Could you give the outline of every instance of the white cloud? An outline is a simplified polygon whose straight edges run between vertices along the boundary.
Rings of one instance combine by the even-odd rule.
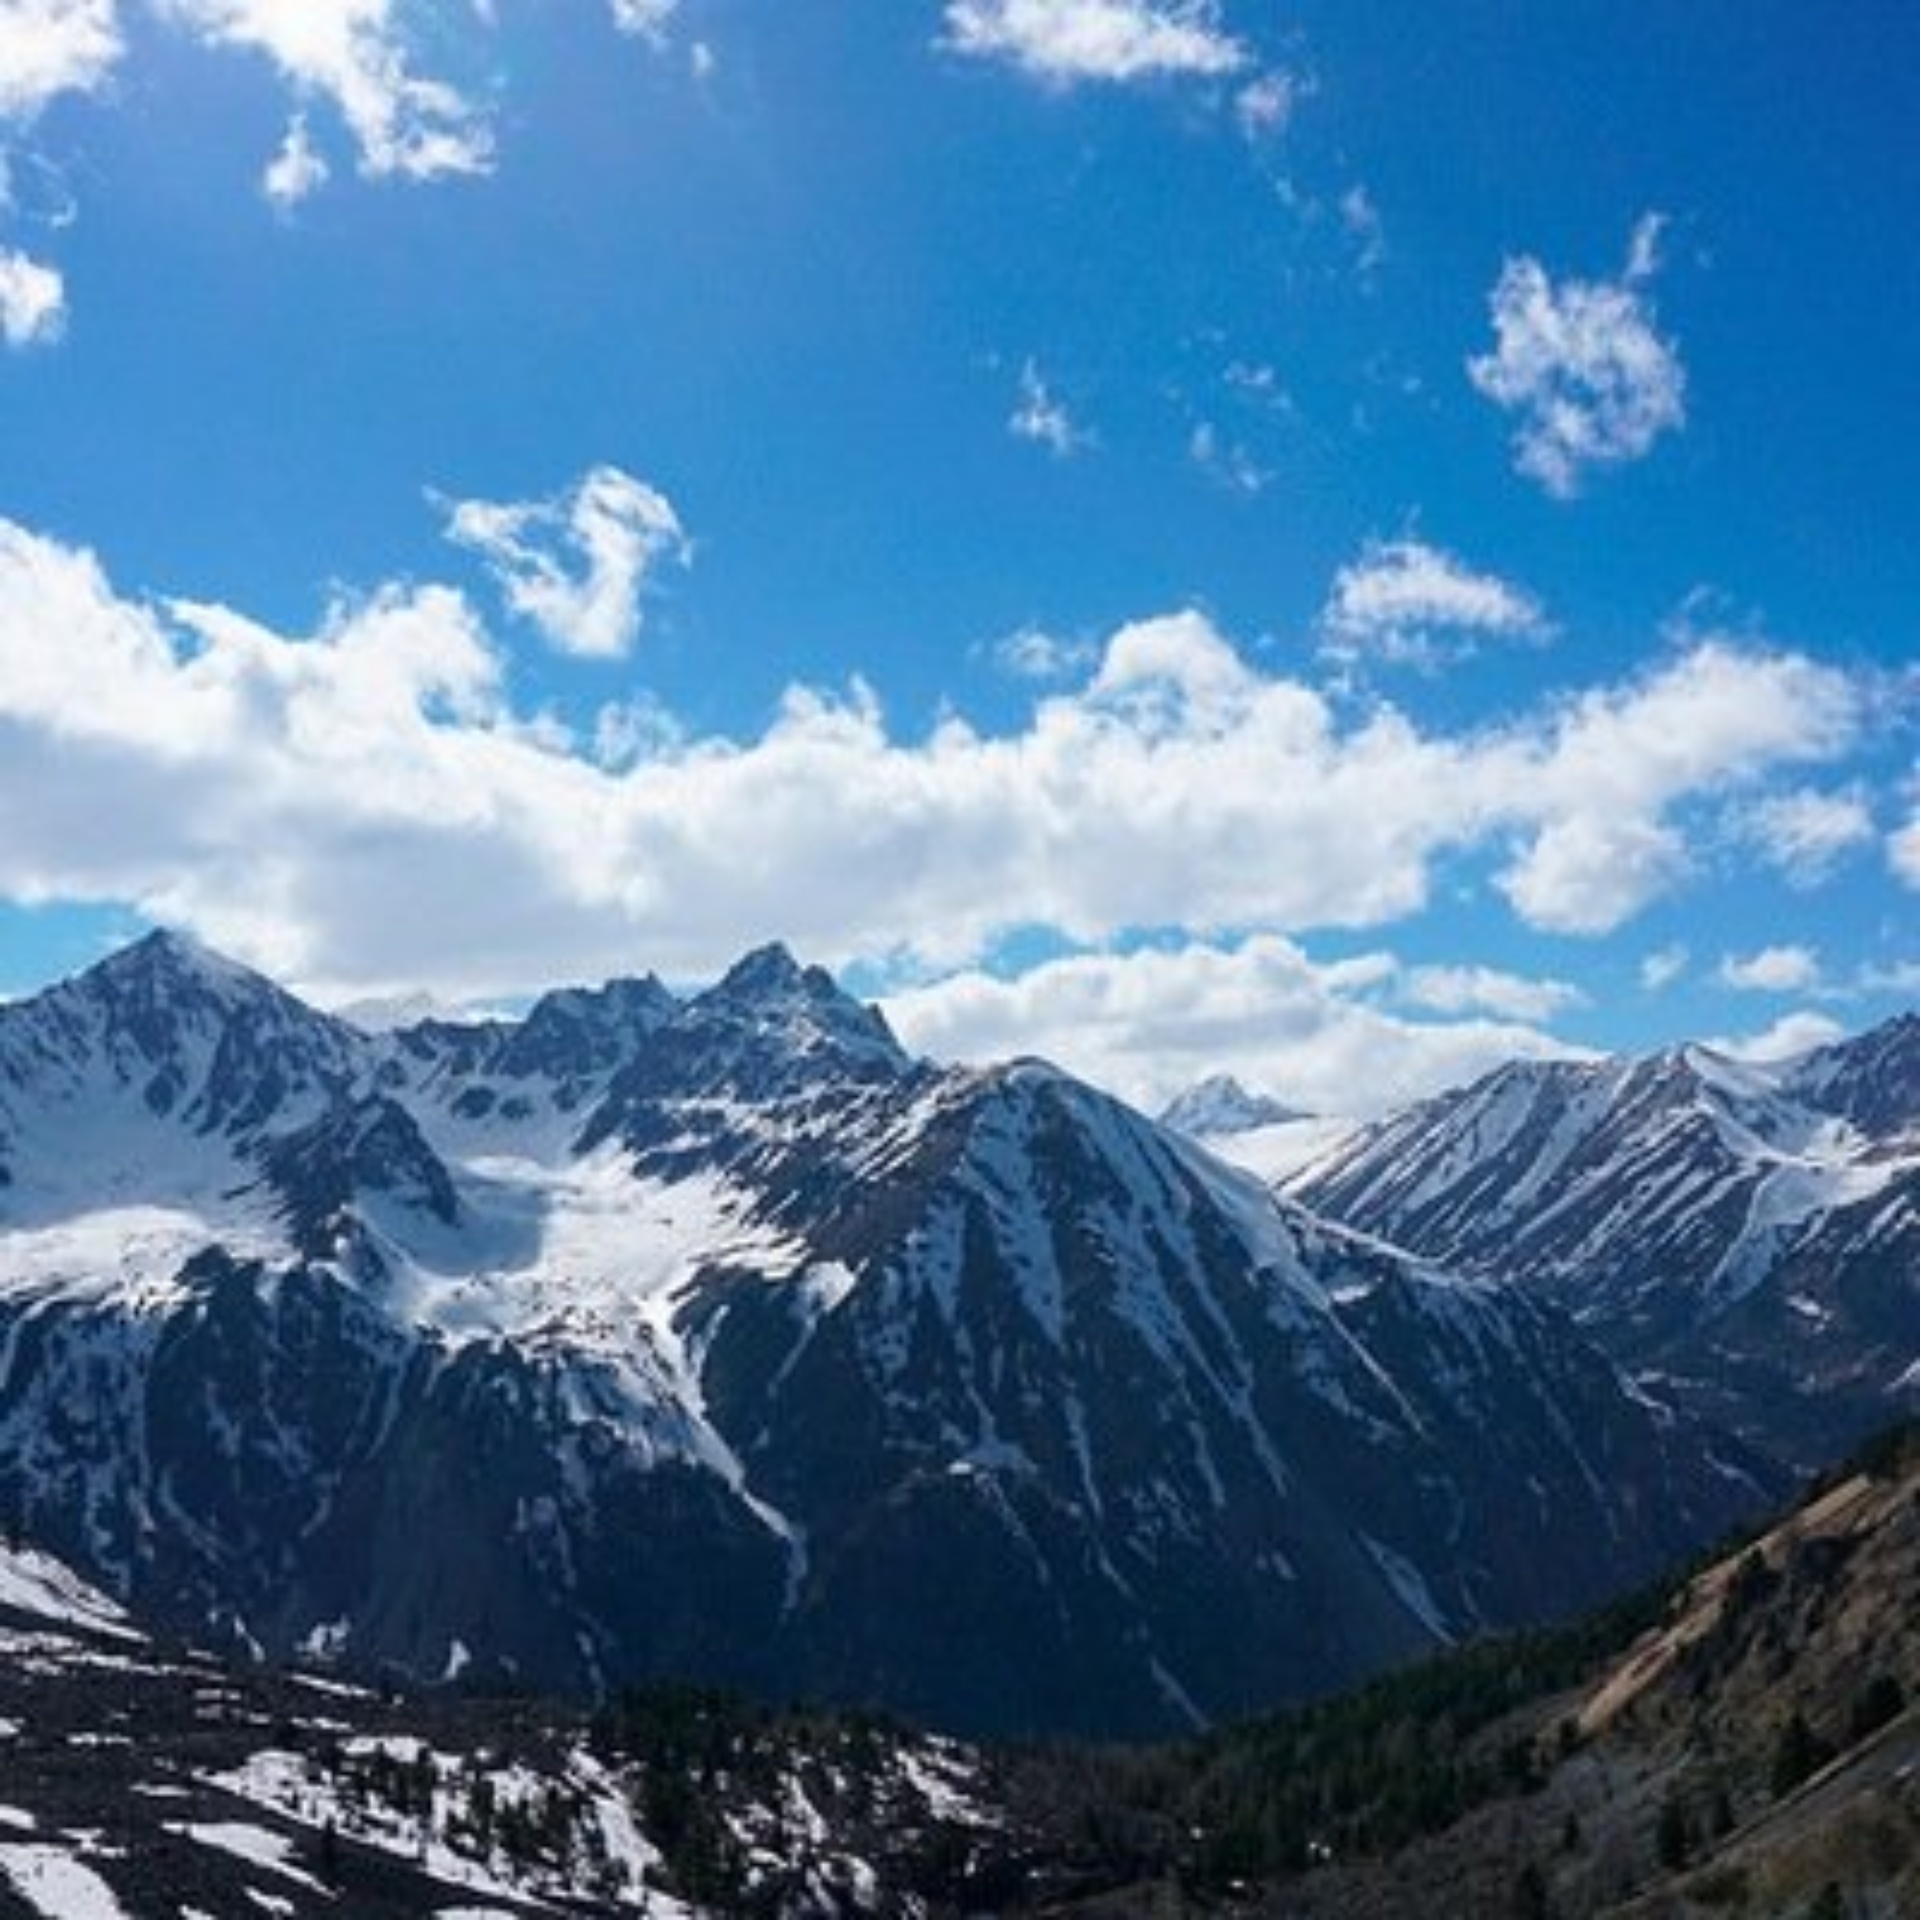
[[[990,650],[993,661],[1003,671],[1017,678],[1040,681],[1060,680],[1085,671],[1097,657],[1097,650],[1084,640],[1062,638],[1035,627],[1024,627],[997,640]]]
[[[1291,122],[1301,100],[1311,87],[1296,76],[1278,70],[1261,75],[1240,88],[1235,97],[1235,113],[1243,132],[1251,139],[1271,137],[1284,131]]]
[[[1319,621],[1328,652],[1339,658],[1378,657],[1389,661],[1433,664],[1473,639],[1538,640],[1551,630],[1538,601],[1528,592],[1494,575],[1475,571],[1454,555],[1414,539],[1369,542],[1358,559],[1339,570]]]
[[[323,187],[330,176],[329,164],[311,142],[305,115],[295,115],[290,121],[281,146],[262,173],[262,192],[278,209],[289,210]]]
[[[1377,207],[1364,183],[1353,183],[1341,195],[1336,206],[1340,224],[1354,250],[1355,267],[1363,278],[1371,277],[1384,265],[1386,257],[1385,228]]]
[[[1845,1037],[1843,1024],[1815,1011],[1801,1010],[1788,1013],[1758,1034],[1718,1038],[1709,1043],[1715,1051],[1756,1064],[1770,1064],[1794,1058]]]
[[[1514,444],[1517,467],[1559,499],[1576,495],[1589,469],[1634,461],[1647,453],[1661,434],[1684,424],[1685,375],[1676,347],[1659,333],[1647,287],[1657,267],[1661,216],[1649,214],[1635,227],[1627,264],[1617,281],[1553,281],[1538,260],[1525,256],[1507,260],[1489,301],[1497,340],[1494,351],[1467,362],[1472,383],[1491,400],[1517,417]]]
[[[983,1062],[1037,1053],[1151,1110],[1211,1071],[1227,1070],[1315,1113],[1364,1115],[1462,1083],[1515,1056],[1544,1056],[1575,1051],[1528,1026],[1481,1020],[1440,1022],[1408,1020],[1384,1011],[1367,997],[1396,979],[1399,963],[1385,953],[1319,965],[1284,937],[1255,936],[1230,947],[1195,943],[1117,955],[1079,955],[1047,962],[1009,980],[973,970],[893,995],[884,1005],[906,1043],[937,1058]]]
[[[421,180],[487,171],[492,159],[492,135],[483,112],[453,84],[418,71],[404,32],[401,0],[151,0],[158,12],[207,44],[265,55],[300,97],[328,100],[340,113],[354,141],[364,176]]]
[[[1021,369],[1018,401],[1006,424],[1014,436],[1040,445],[1057,458],[1067,458],[1093,444],[1093,436],[1075,421],[1065,405],[1053,394],[1036,364],[1029,359]]]
[[[1673,825],[1649,816],[1612,818],[1598,812],[1583,812],[1547,822],[1524,854],[1514,861],[1499,883],[1520,916],[1536,928],[1563,933],[1598,935],[1614,930],[1681,882],[1690,866],[1685,838]]]
[[[1248,497],[1258,496],[1271,485],[1275,477],[1271,471],[1261,466],[1247,448],[1229,439],[1210,421],[1202,420],[1195,425],[1189,437],[1188,452],[1193,463],[1209,476],[1230,490]]]
[[[1826,880],[1846,853],[1873,840],[1876,832],[1871,808],[1857,789],[1833,792],[1807,788],[1761,798],[1740,813],[1736,825],[1742,839],[1797,887],[1810,889]]]
[[[1803,945],[1780,944],[1743,956],[1724,956],[1717,971],[1720,983],[1734,990],[1775,994],[1810,992],[1822,983],[1822,967],[1817,954]]]
[[[1920,814],[1888,838],[1887,849],[1889,864],[1897,877],[1910,887],[1920,891]]]
[[[1184,927],[1196,941],[1252,930],[1378,926],[1422,909],[1440,864],[1506,858],[1532,885],[1508,884],[1520,907],[1565,921],[1570,897],[1595,925],[1631,910],[1603,833],[1625,820],[1677,847],[1729,785],[1846,744],[1854,696],[1843,674],[1805,659],[1708,642],[1642,678],[1549,706],[1494,733],[1429,730],[1384,706],[1356,715],[1304,683],[1255,668],[1197,612],[1139,621],[1111,635],[1090,678],[1038,699],[1024,720],[993,734],[950,715],[921,738],[896,735],[872,692],[794,689],[755,738],[684,735],[655,713],[609,717],[604,738],[580,739],[514,710],[497,650],[463,596],[438,585],[387,588],[335,607],[312,636],[285,638],[218,606],[159,608],[117,594],[92,556],[0,521],[0,899],[119,901],[176,922],[289,977],[355,994],[424,985],[456,998],[642,966],[702,975],[775,930],[828,963],[888,957],[963,966],[1022,927],[1095,948],[1144,928]]]
[[[1674,984],[1685,975],[1691,963],[1691,951],[1683,944],[1675,943],[1649,953],[1643,958],[1640,968],[1640,981],[1644,990],[1657,993]]]
[[[1062,87],[1087,82],[1125,83],[1165,77],[1222,77],[1243,71],[1249,62],[1246,49],[1223,30],[1217,0],[949,0],[946,10],[947,45],[961,54],[1002,61],[1045,83]]]
[[[665,560],[685,561],[690,549],[675,510],[663,494],[615,467],[603,465],[590,470],[570,493],[530,503],[498,504],[475,500],[452,502],[447,528],[450,539],[485,558],[511,611],[535,625],[562,651],[582,656],[615,657],[628,652],[642,628],[642,598],[650,574]]]
[[[679,7],[679,0],[609,0],[614,24],[622,32],[644,38],[657,44],[663,41]]]
[[[0,340],[12,348],[49,344],[62,337],[67,313],[64,282],[60,272],[19,252],[0,246]]]
[[[1920,960],[1898,960],[1868,964],[1860,969],[1853,984],[1857,992],[1869,995],[1893,994],[1910,996],[1920,994]]]
[[[1531,784],[1526,809],[1539,828],[1499,881],[1521,916],[1542,929],[1597,934],[1614,929],[1679,882],[1691,865],[1687,839],[1671,815],[1678,801],[1757,783],[1773,767],[1835,758],[1853,738],[1861,720],[1860,691],[1848,676],[1797,654],[1755,650],[1726,639],[1696,638],[1676,660],[1634,684],[1590,692],[1564,706],[1540,743],[1522,750],[1526,772],[1510,771],[1507,778]]]
[[[0,0],[0,121],[28,122],[49,102],[63,93],[93,91],[107,77],[124,52],[114,0]]]
[[[1422,965],[1408,970],[1400,995],[1408,1004],[1444,1014],[1485,1013],[1528,1024],[1542,1024],[1586,1002],[1586,994],[1570,983],[1554,979],[1531,978],[1480,965],[1456,966]]]

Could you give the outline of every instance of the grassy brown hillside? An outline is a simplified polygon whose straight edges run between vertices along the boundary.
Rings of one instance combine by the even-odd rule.
[[[1360,1692],[1182,1747],[1122,1755],[1049,1755],[1019,1795],[1050,1806],[1059,1859],[1083,1863],[1079,1894],[1063,1870],[1051,1911],[1119,1915],[1232,1911],[1321,1920],[1428,1920],[1433,1916],[1630,1916],[1894,1916],[1920,1913],[1920,1707],[1920,1531],[1920,1428],[1877,1441],[1770,1531],[1658,1591],[1562,1631],[1485,1644],[1384,1679]]]

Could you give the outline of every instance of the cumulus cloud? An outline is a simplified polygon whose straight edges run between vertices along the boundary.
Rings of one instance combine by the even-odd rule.
[[[1516,466],[1558,499],[1576,495],[1590,469],[1628,463],[1645,455],[1661,435],[1684,424],[1685,374],[1676,346],[1659,332],[1648,288],[1657,268],[1662,217],[1650,213],[1637,224],[1621,276],[1611,281],[1553,280],[1539,261],[1527,255],[1506,261],[1489,301],[1496,339],[1494,351],[1468,361],[1468,374],[1478,390],[1516,418],[1514,449]]]
[[[1846,1037],[1843,1024],[1823,1014],[1808,1010],[1789,1012],[1759,1033],[1718,1038],[1709,1043],[1714,1050],[1740,1060],[1765,1065],[1792,1059]]]
[[[48,344],[59,339],[64,331],[67,313],[64,282],[59,271],[15,250],[0,247],[0,340],[13,349]]]
[[[0,0],[0,122],[26,122],[61,93],[94,91],[111,71],[124,51],[114,0]]]
[[[158,12],[206,44],[263,55],[299,97],[326,101],[339,113],[353,141],[360,171],[367,177],[422,180],[487,171],[492,159],[492,135],[484,111],[450,82],[419,71],[403,27],[400,0],[152,0]]]
[[[1400,976],[1399,962],[1386,953],[1318,965],[1286,938],[1262,935],[1228,946],[1197,942],[1118,955],[1077,955],[1042,963],[1012,980],[973,970],[893,995],[885,1003],[888,1016],[908,1044],[937,1058],[981,1062],[1037,1053],[1154,1111],[1205,1074],[1225,1069],[1317,1114],[1364,1116],[1472,1079],[1510,1058],[1552,1056],[1576,1051],[1531,1026],[1496,1020],[1419,1021],[1393,1015],[1374,998]]]
[[[1246,49],[1223,29],[1217,0],[949,0],[946,10],[947,45],[961,54],[1003,62],[1044,83],[1062,87],[1088,82],[1126,83],[1166,77],[1223,77],[1243,71],[1250,60]]]
[[[1022,366],[1017,403],[1007,422],[1008,431],[1016,437],[1040,445],[1057,458],[1067,458],[1093,444],[1093,435],[1076,422],[1064,403],[1054,395],[1037,365],[1030,359]]]
[[[758,735],[738,741],[658,724],[617,727],[617,752],[514,708],[498,648],[463,595],[434,584],[385,588],[335,606],[313,634],[286,637],[219,606],[156,606],[116,591],[92,555],[0,520],[0,898],[127,902],[307,984],[358,993],[426,985],[461,998],[648,964],[681,976],[706,973],[774,930],[828,962],[910,957],[932,968],[970,965],[1013,930],[1039,927],[1084,950],[1175,925],[1199,941],[1261,930],[1380,926],[1423,907],[1440,862],[1507,861],[1515,904],[1549,922],[1622,918],[1647,891],[1610,870],[1623,820],[1678,846],[1733,786],[1847,744],[1855,699],[1844,674],[1799,656],[1706,641],[1650,673],[1517,718],[1493,734],[1426,728],[1384,706],[1356,715],[1303,682],[1257,669],[1199,612],[1137,621],[1110,636],[1090,677],[1038,698],[1025,718],[994,734],[951,714],[920,738],[898,735],[872,691],[794,688]]]
[[[1591,811],[1547,821],[1525,852],[1512,863],[1499,883],[1519,915],[1534,927],[1563,933],[1596,935],[1610,932],[1678,885],[1691,868],[1686,840],[1678,829],[1661,819],[1646,816],[1611,819]]]
[[[1872,811],[1862,793],[1853,789],[1835,792],[1806,788],[1761,798],[1742,811],[1736,823],[1740,837],[1798,888],[1811,888],[1825,881],[1848,852],[1873,840],[1875,833]]]
[[[1717,972],[1720,983],[1734,990],[1775,994],[1807,992],[1820,986],[1823,972],[1818,955],[1803,945],[1780,944],[1743,956],[1729,955],[1723,958]]]
[[[1590,934],[1611,931],[1675,886],[1691,867],[1688,840],[1672,816],[1677,801],[1757,783],[1767,769],[1836,757],[1854,737],[1861,719],[1860,690],[1848,676],[1795,653],[1751,649],[1727,639],[1705,638],[1652,674],[1625,686],[1592,691],[1562,707],[1542,743],[1520,749],[1533,788],[1527,808],[1539,825],[1499,881],[1521,916],[1543,930]]]
[[[1492,574],[1475,571],[1456,556],[1413,538],[1369,542],[1358,559],[1341,568],[1319,620],[1326,652],[1350,660],[1366,657],[1428,665],[1469,649],[1477,639],[1539,640],[1551,629],[1538,601],[1527,591]]]
[[[665,561],[685,561],[690,549],[676,512],[664,495],[618,468],[604,464],[590,470],[571,491],[546,500],[507,504],[468,500],[450,503],[446,532],[454,542],[482,556],[494,575],[509,609],[539,629],[560,650],[580,656],[616,657],[629,651],[642,627],[642,597],[651,573]]]

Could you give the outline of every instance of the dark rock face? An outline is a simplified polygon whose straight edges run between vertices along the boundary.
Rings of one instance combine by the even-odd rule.
[[[1578,1607],[1714,1533],[1765,1490],[1738,1450],[1627,1384],[1553,1309],[1330,1228],[1103,1095],[1042,1065],[944,1072],[907,1057],[879,1017],[776,947],[685,1003],[648,980],[547,996],[522,1023],[431,1023],[377,1039],[338,1025],[214,956],[162,940],[0,1016],[0,1128],[16,1183],[0,1191],[0,1512],[157,1617],[281,1653],[308,1647],[431,1681],[455,1673],[592,1691],[662,1673],[886,1704],[954,1728],[1145,1733],[1328,1688],[1451,1638]]]
[[[1516,1065],[1361,1131],[1286,1183],[1303,1204],[1461,1271],[1510,1280],[1567,1309],[1612,1356],[1770,1449],[1807,1464],[1832,1457],[1855,1437],[1912,1404],[1920,1355],[1920,1020],[1910,1016],[1778,1068],[1750,1068],[1693,1047],[1639,1061]]]

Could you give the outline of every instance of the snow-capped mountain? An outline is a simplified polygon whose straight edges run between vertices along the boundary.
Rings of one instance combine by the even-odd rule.
[[[1214,1074],[1202,1079],[1178,1094],[1158,1115],[1161,1126],[1198,1138],[1227,1136],[1305,1119],[1311,1117],[1268,1094],[1251,1090],[1230,1074]]]
[[[1911,1016],[1777,1067],[1743,1064],[1696,1045],[1636,1060],[1510,1064],[1472,1085],[1353,1132],[1284,1184],[1303,1203],[1462,1272],[1511,1279],[1566,1307],[1611,1353],[1641,1375],[1659,1376],[1757,1441],[1808,1460],[1829,1455],[1860,1429],[1891,1417],[1920,1381],[1920,1020]]]
[[[301,1649],[431,1680],[465,1673],[592,1690],[663,1672],[885,1702],[951,1727],[1147,1730],[1321,1689],[1456,1635],[1577,1606],[1712,1533],[1760,1493],[1742,1456],[1625,1380],[1551,1308],[1328,1227],[1178,1136],[1041,1063],[946,1071],[906,1056],[879,1016],[776,947],[746,957],[714,988],[683,1001],[648,979],[547,995],[526,1017],[364,1034],[191,944],[162,935],[0,1013],[0,1515],[148,1615],[279,1654]]]

